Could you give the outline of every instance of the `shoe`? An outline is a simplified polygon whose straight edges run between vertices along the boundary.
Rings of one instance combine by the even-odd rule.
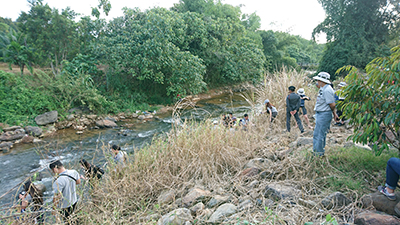
[[[396,197],[394,193],[390,193],[388,192],[386,187],[380,186],[378,187],[378,191],[387,197],[388,199],[393,201],[396,200]]]

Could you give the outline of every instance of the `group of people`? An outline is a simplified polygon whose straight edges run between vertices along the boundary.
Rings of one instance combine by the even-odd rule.
[[[237,127],[235,126],[240,126],[243,130],[247,130],[250,123],[249,117],[248,114],[244,114],[243,118],[238,121],[240,122],[238,122],[236,117],[233,116],[233,113],[229,112],[228,115],[224,114],[221,116],[221,122],[225,128],[234,129]]]
[[[84,171],[84,175],[80,175],[76,170],[70,169],[66,169],[61,161],[59,160],[54,161],[49,164],[49,168],[55,176],[52,186],[53,192],[53,215],[58,211],[62,217],[63,221],[68,224],[72,223],[70,217],[73,213],[75,211],[78,200],[76,186],[80,184],[82,180],[89,180],[93,185],[92,181],[101,179],[104,173],[103,169],[86,161],[85,159],[81,159],[80,162],[81,167]],[[23,190],[18,194],[20,209],[21,213],[25,212],[28,207],[31,207],[31,210],[38,212],[35,219],[38,224],[42,224],[44,222],[42,208],[43,210],[43,193],[39,191],[39,190],[30,180],[23,184]],[[114,164],[118,167],[124,167],[127,161],[127,153],[118,146],[113,144],[110,149],[113,159]]]

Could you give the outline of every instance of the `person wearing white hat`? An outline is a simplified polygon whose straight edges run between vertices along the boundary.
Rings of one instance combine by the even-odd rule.
[[[269,99],[266,99],[264,102],[264,103],[266,110],[263,112],[262,113],[266,112],[267,113],[270,115],[270,122],[274,122],[273,121],[276,117],[278,113],[277,109],[270,103]]]
[[[307,114],[307,110],[305,106],[305,102],[306,100],[309,101],[310,99],[309,97],[305,95],[305,92],[303,88],[300,88],[297,92],[297,93],[300,97],[301,100],[300,105],[300,109],[302,109],[302,113],[305,120],[307,124],[309,129],[313,129],[310,125],[310,124]]]
[[[336,113],[340,119],[339,120],[335,125],[339,126],[343,126],[345,123],[345,119],[344,117],[340,118],[341,117],[343,113],[342,111],[342,107],[337,107]],[[335,94],[335,102],[337,105],[345,100],[345,97],[339,93]],[[338,84],[339,90],[335,91],[337,92],[343,87],[347,86],[347,83],[345,82],[341,82]]]
[[[330,74],[326,72],[321,72],[316,76],[312,78],[318,82],[316,84],[319,90],[314,110],[316,114],[316,123],[313,135],[313,150],[314,154],[319,156],[323,156],[325,152],[326,138],[327,133],[330,127],[330,125],[333,116],[336,122],[338,118],[335,109],[335,93],[331,86],[330,78]]]

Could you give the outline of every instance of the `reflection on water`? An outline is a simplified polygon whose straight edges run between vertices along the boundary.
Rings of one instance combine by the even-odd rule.
[[[104,146],[115,144],[120,145],[122,149],[130,153],[150,143],[154,136],[163,134],[171,129],[171,125],[174,121],[171,115],[166,114],[151,120],[143,122],[137,120],[118,122],[120,126],[128,123],[133,124],[129,129],[124,127],[120,129],[103,129],[99,130],[95,129],[85,131],[82,135],[77,135],[75,130],[69,129],[58,131],[56,136],[44,139],[40,144],[34,144],[16,145],[9,154],[0,156],[0,195],[2,195],[23,181],[26,177],[35,172],[40,172],[43,177],[41,182],[47,186],[46,198],[51,196],[51,185],[52,179],[48,167],[49,162],[60,158],[67,168],[75,169],[82,173],[77,165],[79,160],[83,158],[97,165],[103,165],[106,160]],[[200,101],[196,104],[197,108],[185,110],[180,113],[182,119],[193,119],[198,121],[206,119],[219,119],[222,113],[232,112],[234,116],[241,118],[244,113],[250,112],[250,107],[246,101],[238,95],[230,95],[226,94],[212,98]],[[14,200],[16,192],[14,191],[0,199],[1,206]]]

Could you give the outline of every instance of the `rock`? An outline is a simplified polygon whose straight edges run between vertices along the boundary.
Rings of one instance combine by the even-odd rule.
[[[97,121],[96,122],[96,126],[100,127],[101,128],[110,128],[119,126],[114,122],[109,120],[99,120]]]
[[[287,146],[290,148],[292,148],[296,147],[297,143],[296,141],[292,142]]]
[[[248,183],[248,188],[251,189],[252,189],[258,186],[259,185],[259,181],[257,180],[252,181],[249,185]]]
[[[163,192],[159,195],[158,199],[158,203],[159,205],[168,204],[174,201],[175,199],[175,191],[173,190],[168,190]]]
[[[213,213],[208,221],[208,223],[218,223],[222,221],[225,218],[237,212],[237,207],[234,205],[230,203],[226,203],[217,208],[217,210]]]
[[[191,210],[192,214],[196,215],[200,215],[203,210],[205,209],[205,205],[202,202],[198,203],[189,209]]]
[[[297,146],[302,146],[306,145],[313,144],[313,138],[301,137],[299,137],[296,142],[297,142]]]
[[[88,118],[83,118],[79,120],[79,122],[80,124],[89,125],[92,123]]]
[[[376,212],[370,211],[366,211],[356,215],[355,214],[354,224],[359,225],[400,225],[400,220],[390,215],[389,215],[375,211]]]
[[[35,138],[34,137],[33,143],[37,143],[43,141],[41,139]]]
[[[138,118],[140,120],[144,120],[145,118],[145,116],[143,115],[139,115]]]
[[[218,206],[222,204],[226,203],[231,200],[231,196],[230,195],[224,196],[219,195],[215,195],[207,204],[208,209],[209,208],[212,208],[216,206]]]
[[[34,139],[34,137],[30,136],[25,136],[21,139],[21,143],[26,143],[24,144],[29,143],[33,143]]]
[[[205,221],[209,219],[213,212],[211,209],[206,208],[206,209],[203,210],[196,218],[201,221]]]
[[[43,131],[40,127],[32,126],[26,126],[25,128],[25,132],[29,135],[31,135],[35,137],[40,137],[38,136],[42,135]]]
[[[87,118],[92,120],[96,120],[97,119],[97,115],[86,115]]]
[[[239,176],[242,177],[252,177],[258,175],[260,173],[260,169],[258,168],[254,168],[254,167],[252,168],[248,168],[242,171]]]
[[[311,209],[312,208],[316,207],[317,205],[317,203],[313,201],[309,200],[306,200],[299,198],[298,201],[299,204],[306,207]]]
[[[335,192],[324,198],[321,202],[321,203],[325,208],[330,209],[335,208],[339,208],[343,206],[345,206],[351,203],[351,202],[343,193],[339,192]]]
[[[258,168],[262,170],[265,169],[269,168],[272,162],[268,159],[266,158],[253,158],[255,159],[251,159],[244,167],[244,169],[251,168]]]
[[[118,121],[113,117],[106,117],[105,120],[108,120],[114,122],[115,123]]]
[[[133,113],[132,116],[132,118],[137,118],[138,116],[138,114],[137,113]]]
[[[21,129],[21,127],[19,126],[11,126],[13,127],[9,127],[3,128],[4,133],[5,132],[12,131],[18,130],[16,129]]]
[[[87,114],[90,113],[90,109],[86,106],[82,106],[80,107],[76,107],[69,110],[68,109],[68,113],[73,114],[79,115],[83,114]]]
[[[44,125],[52,123],[55,123],[57,121],[58,113],[57,111],[52,111],[36,116],[35,121],[37,125]]]
[[[250,199],[246,199],[248,200],[245,200],[239,204],[238,209],[239,207],[239,211],[241,211],[252,208],[253,207],[253,203]]]
[[[346,142],[343,144],[343,147],[348,148],[350,148],[354,146],[355,145],[354,142],[350,141]]]
[[[16,129],[18,130],[10,131],[6,132],[1,135],[0,136],[0,141],[10,141],[17,140],[23,138],[26,134],[25,135],[25,130],[21,129]]]
[[[81,135],[79,134],[83,134],[83,131],[77,131],[76,134]]]
[[[277,200],[285,199],[289,199],[293,200],[296,199],[300,192],[299,190],[291,186],[283,185],[275,183],[273,183],[266,186],[264,194],[264,197],[269,198],[271,198]]]
[[[71,114],[67,116],[67,120],[70,121],[74,119],[75,117],[75,115],[73,114]]]
[[[11,142],[4,142],[0,143],[0,151],[2,151],[6,153],[10,151],[9,150],[13,147],[13,143]]]
[[[203,200],[211,196],[211,193],[208,191],[203,190],[198,188],[193,188],[186,196],[182,198],[182,204],[187,207],[189,207],[193,205],[193,204]]]
[[[368,145],[364,145],[356,143],[354,146],[357,148],[358,148],[371,151],[372,150]]]
[[[394,201],[390,200],[385,196],[379,192],[374,192],[376,193],[372,193],[365,196],[361,199],[364,206],[364,207],[368,207],[372,204],[375,208],[375,209],[379,211],[384,212],[390,215],[396,215],[396,213],[394,210],[397,203],[400,202],[400,192],[395,192],[396,194],[396,200]]]
[[[183,225],[188,221],[190,222],[193,218],[189,209],[183,208],[179,208],[163,216],[162,217],[158,222],[157,225]]]

